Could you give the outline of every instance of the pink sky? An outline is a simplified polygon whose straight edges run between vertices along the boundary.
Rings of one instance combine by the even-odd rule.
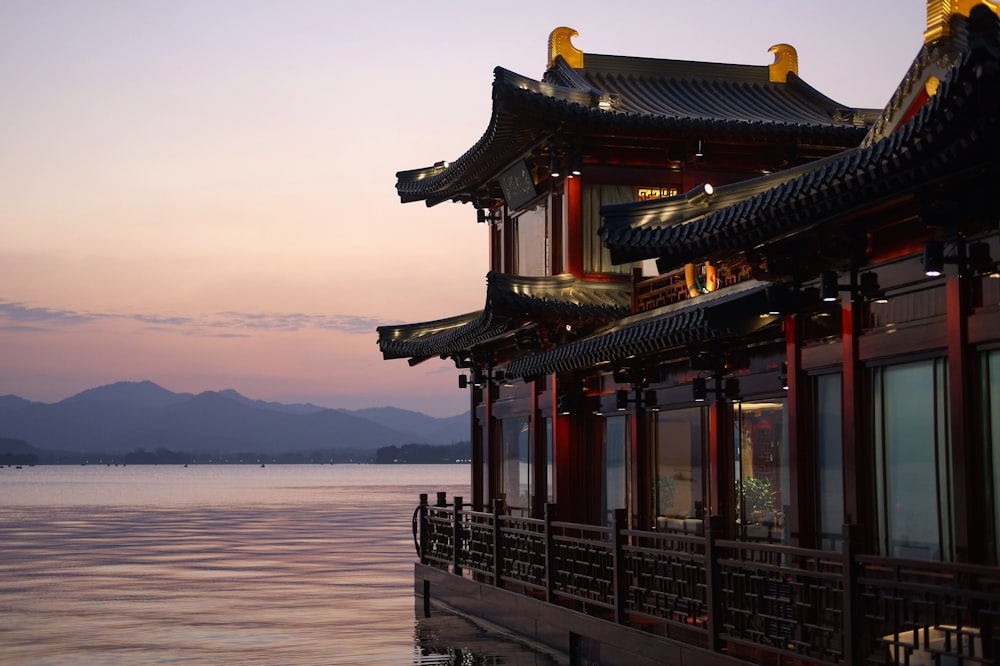
[[[498,65],[536,79],[545,71],[548,32],[563,24],[580,32],[573,44],[583,52],[767,65],[770,45],[784,41],[798,48],[800,76],[824,93],[847,106],[883,107],[921,45],[927,6],[918,0],[658,2],[642,1],[555,3],[381,2],[351,3],[349,11],[329,0],[173,0],[169,2],[4,0],[0,8],[0,392],[51,403],[91,387],[120,380],[150,380],[176,392],[233,388],[249,397],[353,409],[389,405],[445,417],[467,410],[467,393],[457,388],[457,369],[441,360],[410,368],[405,361],[381,361],[375,326],[431,320],[481,309],[485,295],[486,237],[471,206],[400,204],[394,190],[395,172],[458,157],[480,137],[488,122],[493,68]]]

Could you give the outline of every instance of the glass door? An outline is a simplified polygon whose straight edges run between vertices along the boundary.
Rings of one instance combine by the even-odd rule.
[[[784,397],[771,400],[747,401],[734,404],[736,484],[736,517],[739,532],[744,538],[781,542],[790,541],[785,531],[785,519],[791,499],[786,410],[788,402]]]

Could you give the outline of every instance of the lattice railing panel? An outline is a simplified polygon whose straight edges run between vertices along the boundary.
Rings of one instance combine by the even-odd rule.
[[[989,664],[1000,664],[1000,572],[995,568],[937,562],[921,562],[861,556],[858,583],[866,643],[874,647],[866,663]]]
[[[503,580],[516,581],[540,589],[545,589],[546,581],[545,559],[546,555],[546,545],[545,522],[541,520],[510,516],[501,516],[501,551],[502,555],[501,576]]]
[[[552,526],[553,532],[553,560],[555,571],[553,586],[555,594],[610,608],[614,607],[613,581],[614,571],[614,555],[613,530],[609,528],[553,522]]]
[[[494,515],[490,513],[467,511],[461,511],[460,515],[461,521],[461,539],[462,547],[459,554],[459,564],[465,570],[491,576],[495,574]]]
[[[626,612],[659,619],[704,632],[708,613],[706,590],[705,541],[703,537],[677,534],[625,531],[631,542],[624,546],[625,574],[628,587],[625,605]]]
[[[844,612],[845,596],[842,560],[836,554],[777,545],[719,541],[718,548],[719,589],[721,596],[719,627],[723,638],[809,658],[822,663],[843,663],[845,658]]]
[[[426,522],[428,533],[428,537],[425,542],[426,550],[423,555],[427,560],[439,564],[448,565],[454,561],[454,511],[452,507],[427,506],[426,511]]]

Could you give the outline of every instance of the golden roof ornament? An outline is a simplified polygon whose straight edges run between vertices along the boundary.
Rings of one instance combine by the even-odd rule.
[[[977,5],[983,4],[1000,16],[1000,3],[995,0],[928,0],[927,7],[927,28],[924,33],[925,45],[949,35],[949,24],[951,17],[957,14],[968,17],[972,8]]]
[[[578,36],[578,32],[574,29],[567,27],[557,27],[550,33],[548,45],[549,54],[548,69],[552,69],[555,65],[557,56],[562,56],[570,67],[576,69],[580,69],[584,67],[584,53],[573,46],[571,39]]]
[[[775,58],[773,63],[769,65],[769,81],[774,82],[783,83],[787,82],[787,77],[790,72],[798,76],[798,63],[797,52],[795,48],[788,44],[780,43],[770,47],[768,52],[774,54]]]

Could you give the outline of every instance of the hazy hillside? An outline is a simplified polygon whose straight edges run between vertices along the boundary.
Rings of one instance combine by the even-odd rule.
[[[81,402],[87,403],[98,402],[121,405],[129,405],[137,407],[162,407],[183,402],[192,398],[192,393],[174,393],[150,381],[132,382],[124,381],[85,390],[63,401],[63,404]]]
[[[97,451],[116,452],[162,448],[193,452],[245,452],[278,453],[315,450],[345,449],[373,451],[379,447],[409,444],[450,444],[468,439],[468,416],[438,419],[419,413],[388,407],[353,411],[322,408],[315,405],[297,404],[291,405],[250,399],[232,390],[203,392],[197,395],[171,392],[151,382],[121,382],[84,391],[57,403],[32,402],[13,396],[0,396],[0,438],[22,439],[35,448],[69,451]]]
[[[440,444],[448,444],[470,440],[470,421],[468,413],[445,418],[436,418],[417,412],[391,407],[380,407],[355,410],[351,413],[400,431],[414,433],[423,437],[423,443]]]

